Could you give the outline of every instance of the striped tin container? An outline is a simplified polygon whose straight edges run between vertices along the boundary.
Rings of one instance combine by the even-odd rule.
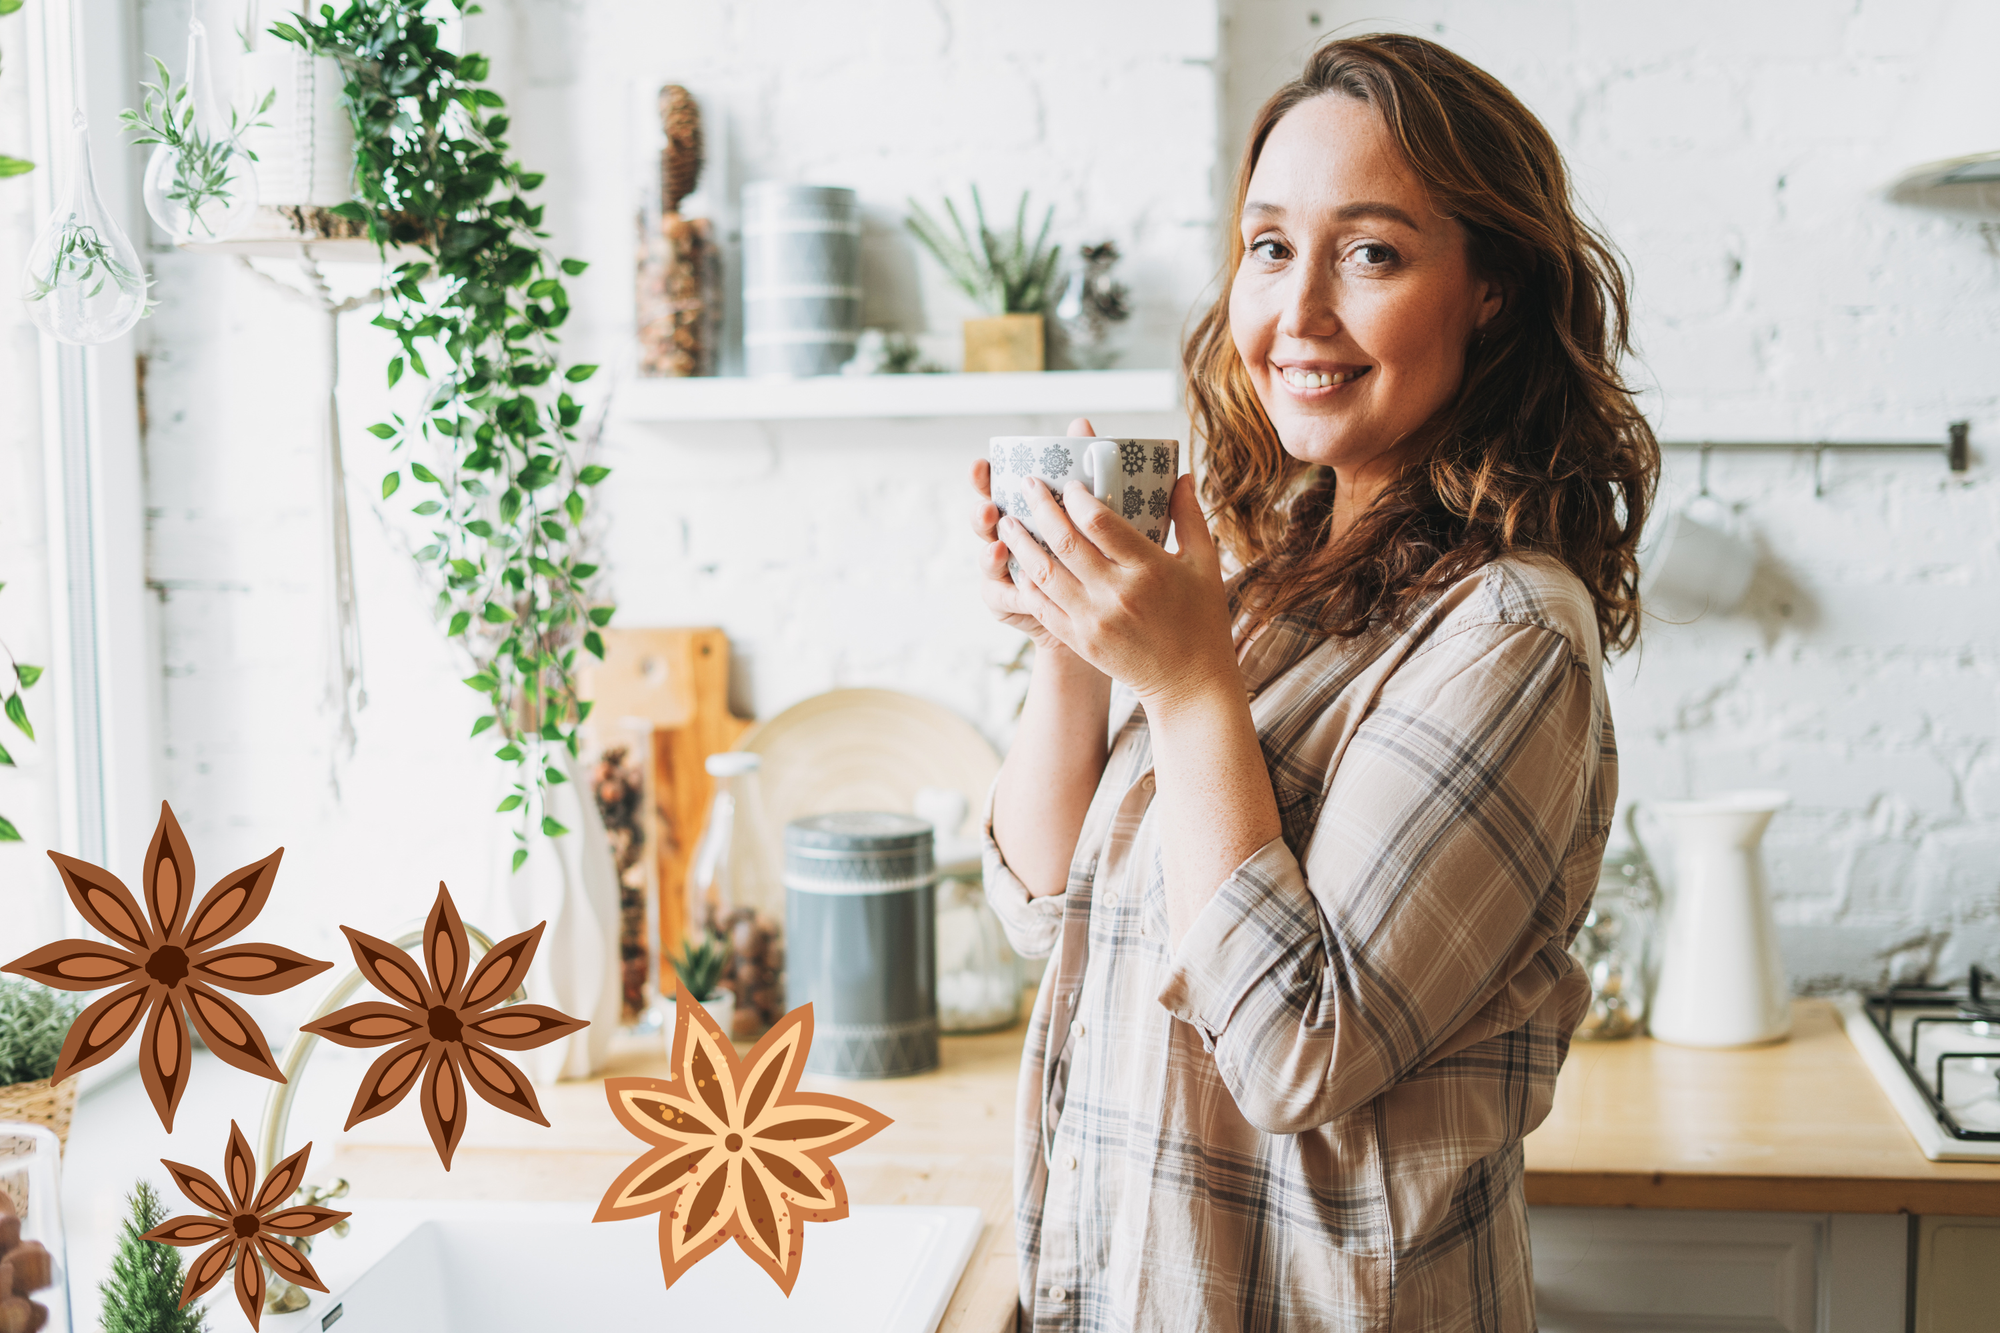
[[[794,377],[837,373],[853,357],[860,330],[860,212],[856,192],[846,188],[755,182],[744,187],[742,217],[744,293],[744,343],[748,375]]]
[[[893,1078],[934,1069],[939,1062],[936,993],[935,872],[932,823],[902,814],[848,812],[792,820],[785,830],[785,865],[788,1004],[813,1003],[814,1035],[806,1066],[809,1071],[851,1078]]]

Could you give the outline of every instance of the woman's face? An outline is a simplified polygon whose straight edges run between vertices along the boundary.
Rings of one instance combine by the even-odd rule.
[[[1237,351],[1289,455],[1333,467],[1346,476],[1392,473],[1400,464],[1396,447],[1456,393],[1470,337],[1500,309],[1499,289],[1472,273],[1462,227],[1434,211],[1426,190],[1405,161],[1379,114],[1366,102],[1339,94],[1319,96],[1292,109],[1271,130],[1251,178],[1240,223],[1245,252],[1231,288],[1229,318]]]

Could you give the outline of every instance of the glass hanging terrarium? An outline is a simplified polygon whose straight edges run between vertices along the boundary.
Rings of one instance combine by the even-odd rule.
[[[160,83],[144,85],[147,93],[140,109],[123,113],[124,124],[138,135],[134,142],[156,144],[142,182],[145,210],[176,244],[219,241],[241,230],[255,214],[258,186],[252,156],[238,138],[268,110],[276,93],[267,96],[244,125],[232,107],[225,118],[214,101],[209,73],[205,31],[200,21],[190,21],[186,71],[183,82],[176,86],[163,62],[153,59]]]
[[[74,115],[67,191],[31,248],[23,276],[23,299],[35,325],[62,343],[80,345],[107,343],[125,334],[148,311],[147,280],[135,248],[106,212],[95,186],[85,120],[80,112]]]

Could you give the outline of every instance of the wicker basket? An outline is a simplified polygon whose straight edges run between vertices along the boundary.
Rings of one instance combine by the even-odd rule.
[[[44,1126],[52,1130],[65,1148],[77,1094],[77,1080],[73,1076],[58,1086],[52,1086],[48,1078],[0,1087],[0,1123],[26,1123]]]

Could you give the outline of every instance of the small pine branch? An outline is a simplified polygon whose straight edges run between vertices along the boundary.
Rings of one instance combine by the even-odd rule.
[[[158,1194],[149,1183],[141,1179],[127,1199],[128,1209],[109,1276],[100,1285],[103,1333],[206,1333],[205,1316],[199,1307],[180,1308],[179,1301],[184,1282],[183,1261],[177,1249],[141,1238],[145,1232],[163,1223],[167,1214]]]
[[[26,980],[0,979],[0,1086],[50,1078],[70,1027],[81,1008],[81,999]]]

